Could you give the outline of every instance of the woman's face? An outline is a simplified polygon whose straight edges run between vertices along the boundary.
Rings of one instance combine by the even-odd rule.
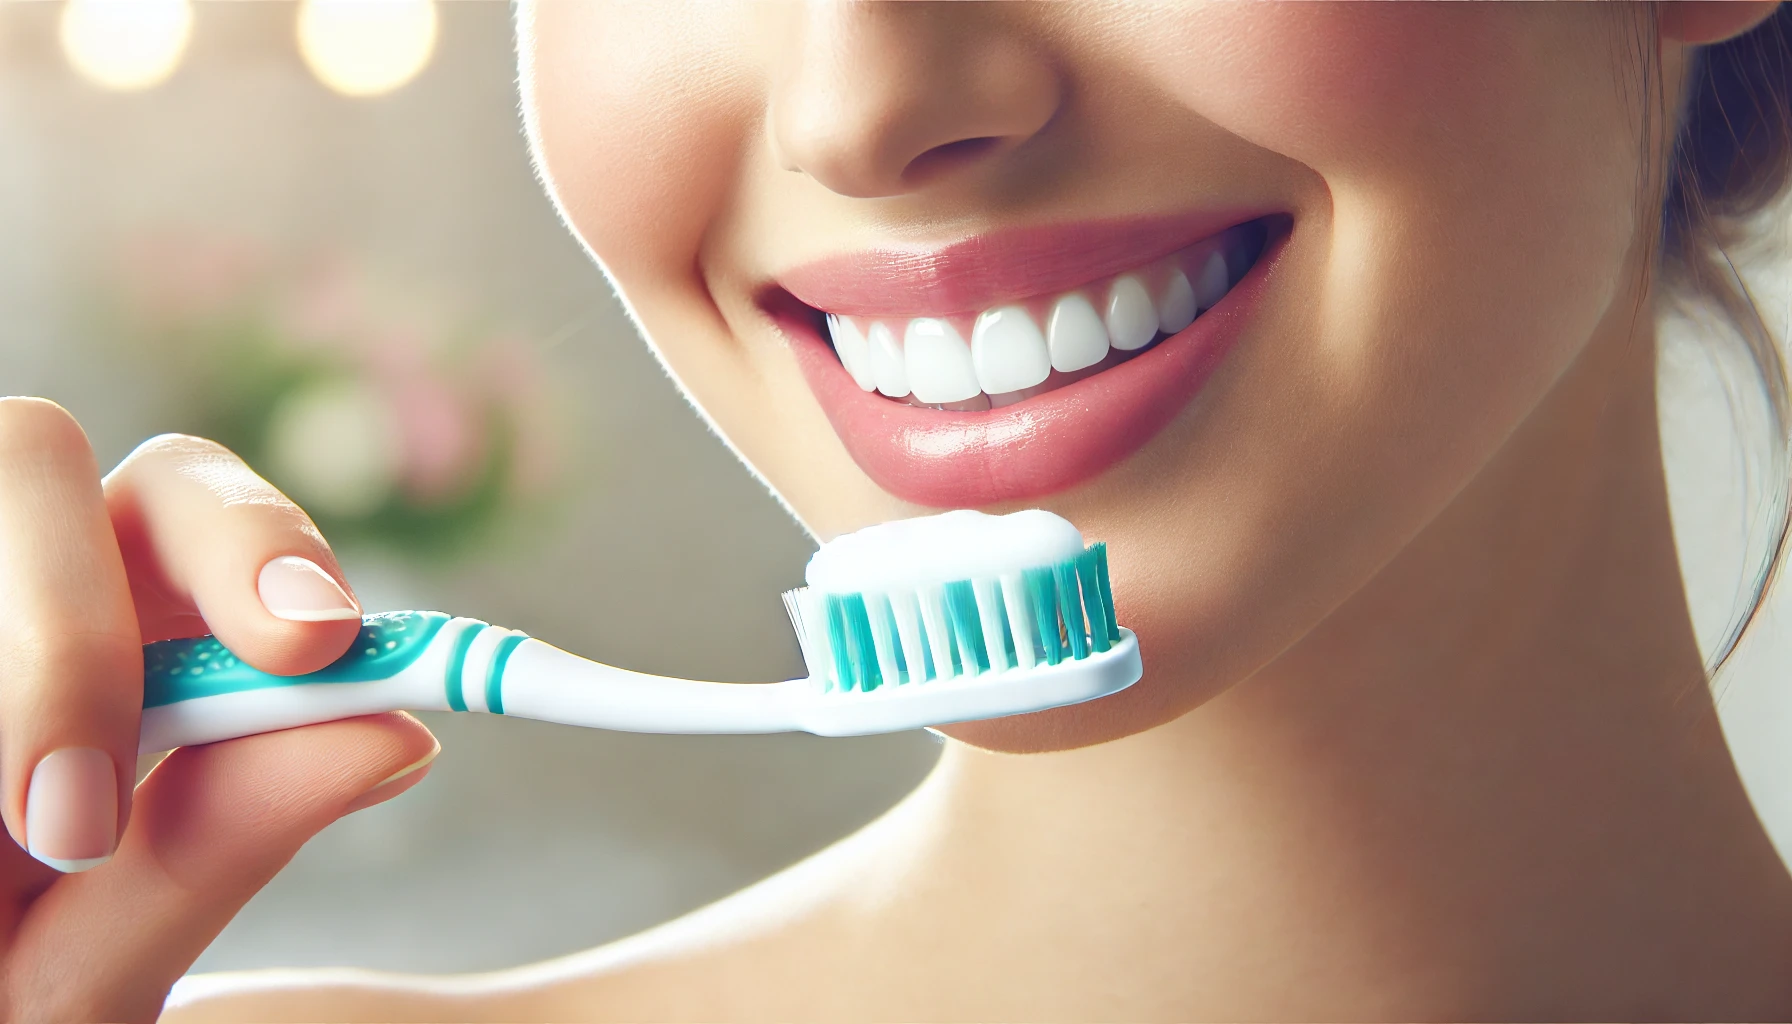
[[[1052,508],[1109,546],[1119,620],[1139,633],[1149,671],[1139,686],[1094,704],[948,730],[990,748],[1042,750],[1109,739],[1174,718],[1274,659],[1386,564],[1476,473],[1570,363],[1633,276],[1641,151],[1628,22],[1602,5],[791,3],[546,3],[525,17],[524,72],[539,157],[570,222],[615,280],[659,355],[714,426],[820,538],[942,507]]]

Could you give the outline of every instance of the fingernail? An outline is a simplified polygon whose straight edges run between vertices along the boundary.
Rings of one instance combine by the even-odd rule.
[[[36,859],[64,873],[82,872],[109,860],[115,847],[118,808],[116,768],[110,756],[98,749],[73,747],[56,750],[41,760],[32,773],[27,793],[25,830],[28,852]]]
[[[279,618],[294,621],[328,621],[360,618],[360,611],[337,582],[317,564],[299,556],[282,556],[269,561],[260,571],[258,581],[259,597],[269,613]]]
[[[378,804],[396,795],[407,786],[399,784],[429,766],[440,752],[439,741],[428,754],[389,776],[350,803],[344,813],[345,815]]]

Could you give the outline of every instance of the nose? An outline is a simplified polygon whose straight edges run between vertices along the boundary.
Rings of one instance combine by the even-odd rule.
[[[1010,5],[920,2],[847,2],[805,3],[798,37],[785,52],[786,64],[774,82],[769,119],[773,151],[783,167],[806,174],[835,193],[862,198],[902,195],[987,165],[1042,131],[1059,107],[1064,88],[1048,56],[994,9]]]

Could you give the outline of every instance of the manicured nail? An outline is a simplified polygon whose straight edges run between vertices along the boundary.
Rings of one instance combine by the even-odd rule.
[[[116,768],[111,758],[99,749],[70,747],[56,750],[41,760],[33,771],[28,788],[25,828],[28,852],[36,859],[64,873],[81,872],[107,861],[114,851],[118,813]]]
[[[431,751],[423,757],[392,774],[351,802],[343,813],[348,814],[375,805],[393,797],[413,783],[410,778],[428,766],[440,752],[440,746],[438,742]]]
[[[331,576],[315,563],[299,556],[281,556],[270,561],[259,571],[258,594],[269,613],[278,618],[295,621],[328,621],[360,618],[360,610]]]

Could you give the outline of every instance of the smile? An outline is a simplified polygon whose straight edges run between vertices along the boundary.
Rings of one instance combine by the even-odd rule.
[[[848,452],[876,483],[898,497],[931,507],[968,507],[1034,498],[1079,484],[1125,458],[1157,434],[1198,391],[1238,333],[1289,223],[1285,216],[1207,215],[1140,222],[1100,222],[982,236],[939,249],[855,254],[798,267],[781,275],[761,303],[793,341],[803,373]]]
[[[1262,233],[1243,224],[1148,265],[1056,295],[1003,303],[976,314],[875,318],[826,313],[827,333],[840,363],[862,390],[941,411],[982,411],[1009,406],[1116,366],[1191,325],[1200,313],[1214,308],[1262,251]]]

